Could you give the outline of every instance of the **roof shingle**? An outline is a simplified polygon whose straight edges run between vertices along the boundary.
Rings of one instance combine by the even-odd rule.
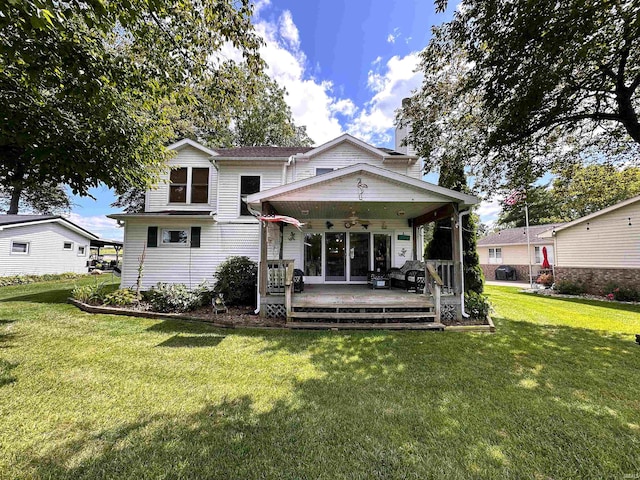
[[[526,227],[518,227],[516,228],[504,229],[483,238],[477,242],[477,246],[527,244]],[[531,245],[553,243],[553,241],[547,238],[541,238],[537,235],[562,225],[561,222],[556,224],[551,224],[532,226],[529,227],[530,241]]]

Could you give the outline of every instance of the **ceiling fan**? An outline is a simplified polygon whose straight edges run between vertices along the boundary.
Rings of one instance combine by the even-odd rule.
[[[355,225],[359,224],[365,228],[366,229],[367,229],[370,223],[368,220],[361,220],[358,216],[354,209],[353,211],[352,209],[350,217],[346,218],[344,224],[345,228],[349,229],[350,228]]]

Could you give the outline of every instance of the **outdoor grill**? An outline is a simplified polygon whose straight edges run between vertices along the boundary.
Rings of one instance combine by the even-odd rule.
[[[503,265],[495,269],[495,280],[517,280],[517,272],[515,268],[508,265]]]

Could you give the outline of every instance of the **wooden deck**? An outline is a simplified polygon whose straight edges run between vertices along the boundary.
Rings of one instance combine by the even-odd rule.
[[[370,328],[407,328],[411,325],[413,329],[420,324],[428,324],[429,329],[442,327],[439,323],[435,323],[435,314],[433,302],[425,295],[408,292],[400,289],[372,289],[365,285],[306,285],[304,292],[295,293],[292,297],[290,321],[298,328],[327,328],[326,322],[341,323],[341,328],[350,323],[355,329],[357,323]]]

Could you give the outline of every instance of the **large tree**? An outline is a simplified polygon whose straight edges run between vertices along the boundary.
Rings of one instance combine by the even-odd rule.
[[[216,59],[216,54],[227,43],[241,50],[249,69],[258,72],[262,66],[257,50],[261,42],[252,29],[250,0],[188,0],[178,3],[167,0],[134,3],[122,1],[96,2],[90,0],[21,2],[0,0],[0,110],[3,121],[0,125],[0,186],[9,197],[9,213],[17,213],[23,192],[36,191],[44,185],[67,184],[75,194],[86,195],[91,187],[103,183],[121,192],[132,186],[144,187],[153,181],[168,156],[164,146],[174,133],[164,105],[174,100],[197,105],[200,100],[192,94],[201,77],[210,79],[209,87],[219,102],[224,104],[236,89],[235,76]]]
[[[462,74],[449,83],[450,89],[442,100],[434,97],[436,119],[427,119],[428,124],[449,126],[448,135],[467,134],[464,125],[451,119],[468,117],[477,119],[482,128],[473,131],[477,141],[469,156],[477,181],[485,190],[493,190],[504,184],[509,169],[518,170],[522,164],[541,173],[558,169],[586,158],[599,159],[604,152],[608,157],[636,161],[640,136],[638,87],[640,83],[640,10],[639,3],[608,0],[463,0],[451,21],[435,29],[433,37],[423,53],[421,68],[426,77],[448,77],[462,65]],[[439,9],[446,8],[447,0],[436,0]]]

